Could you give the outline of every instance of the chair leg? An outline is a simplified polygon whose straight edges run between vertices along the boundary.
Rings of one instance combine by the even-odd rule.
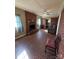
[[[47,45],[46,47],[45,45],[45,55],[46,53]]]

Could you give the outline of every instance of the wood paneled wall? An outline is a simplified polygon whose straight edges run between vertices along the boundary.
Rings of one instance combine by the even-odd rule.
[[[58,17],[52,17],[51,20],[51,22],[53,22],[57,24],[58,20]]]
[[[59,49],[59,54],[58,58],[60,59],[64,59],[64,8],[61,14],[61,17],[59,27],[59,31],[58,32],[61,36],[61,40],[62,38]]]

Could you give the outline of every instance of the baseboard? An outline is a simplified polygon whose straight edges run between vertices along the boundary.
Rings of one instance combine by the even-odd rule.
[[[18,39],[26,35],[27,34],[24,34],[20,35],[14,38],[17,39]]]

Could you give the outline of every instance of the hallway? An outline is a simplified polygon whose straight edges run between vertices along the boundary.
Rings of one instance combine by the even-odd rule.
[[[15,52],[16,56],[15,54],[16,57],[14,58],[19,59],[23,58],[24,59],[24,58],[29,59],[46,59],[45,53],[45,49],[46,39],[52,39],[54,36],[48,33],[44,30],[39,30],[37,33],[30,35],[24,37],[17,40],[16,39],[15,46]],[[23,56],[20,55],[24,54],[23,55]]]

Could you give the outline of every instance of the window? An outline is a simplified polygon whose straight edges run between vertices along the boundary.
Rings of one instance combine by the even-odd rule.
[[[40,27],[41,24],[41,19],[39,18],[37,22]]]
[[[41,23],[41,18],[38,18],[37,21],[37,28],[40,29]]]
[[[16,15],[16,18],[15,29],[16,32],[23,32],[23,24],[22,24],[20,16]]]

